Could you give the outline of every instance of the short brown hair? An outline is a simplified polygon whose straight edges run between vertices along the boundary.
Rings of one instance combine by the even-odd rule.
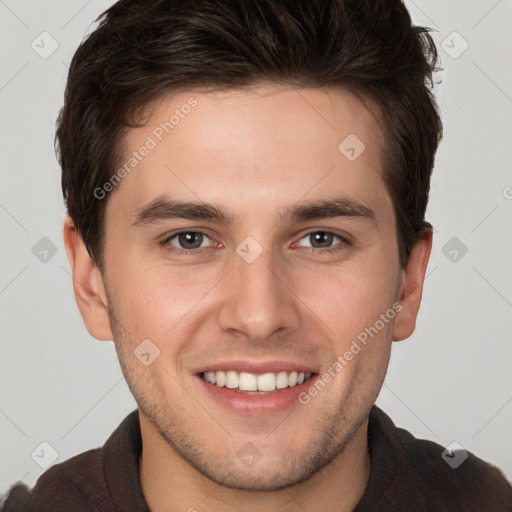
[[[380,107],[383,119],[386,150],[383,165],[383,177],[393,202],[396,216],[400,263],[405,267],[412,248],[430,225],[424,219],[435,155],[443,131],[432,89],[438,55],[428,29],[413,26],[402,0],[120,0],[98,18],[99,25],[81,44],[73,57],[68,76],[64,105],[57,120],[56,148],[62,171],[62,188],[68,211],[91,256],[99,267],[103,269],[103,241],[105,200],[99,200],[93,192],[112,176],[120,160],[121,145],[126,131],[137,124],[137,114],[144,106],[166,94],[194,88],[240,88],[264,82],[303,87],[343,86],[370,95]]]

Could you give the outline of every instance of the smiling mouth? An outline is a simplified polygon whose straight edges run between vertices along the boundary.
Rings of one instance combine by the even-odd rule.
[[[247,394],[262,394],[273,393],[300,385],[309,380],[313,374],[309,373],[295,371],[289,372],[284,371],[278,372],[270,372],[262,374],[255,374],[246,372],[228,371],[210,371],[199,374],[204,381],[209,383],[218,387],[224,387],[236,392]]]

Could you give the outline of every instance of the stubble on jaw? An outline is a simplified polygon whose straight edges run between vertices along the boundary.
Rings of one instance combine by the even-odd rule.
[[[369,410],[361,410],[362,401],[350,399],[345,403],[341,402],[334,413],[326,412],[317,418],[315,422],[317,426],[311,433],[310,441],[301,453],[286,454],[259,473],[253,468],[243,473],[233,469],[237,464],[232,457],[221,458],[205,450],[200,438],[186,426],[187,419],[181,419],[172,412],[180,409],[169,402],[151,379],[145,379],[143,373],[146,369],[133,355],[133,351],[137,344],[120,320],[112,301],[112,295],[107,291],[109,316],[116,349],[123,374],[130,390],[136,401],[141,413],[154,430],[180,458],[209,480],[224,487],[244,491],[279,491],[307,481],[321,470],[326,470],[344,451],[368,417]],[[294,421],[292,413],[288,421]]]

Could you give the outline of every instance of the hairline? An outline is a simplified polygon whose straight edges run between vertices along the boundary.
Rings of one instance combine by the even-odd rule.
[[[375,169],[383,180],[387,192],[391,200],[394,214],[400,264],[405,267],[402,255],[404,241],[401,236],[399,213],[396,207],[396,202],[385,176],[391,172],[391,168],[396,167],[391,146],[393,142],[392,128],[388,124],[385,116],[384,107],[378,97],[368,88],[361,84],[349,82],[329,83],[316,85],[298,80],[272,80],[265,77],[258,80],[252,80],[239,85],[221,84],[169,87],[164,89],[158,94],[144,103],[127,105],[123,110],[125,115],[125,123],[119,123],[113,139],[118,139],[113,150],[114,165],[108,172],[113,173],[122,163],[126,157],[126,144],[128,135],[132,129],[144,127],[155,111],[163,103],[172,101],[173,97],[186,93],[209,93],[233,91],[255,91],[270,87],[278,89],[282,88],[301,89],[322,89],[326,91],[345,92],[357,98],[364,107],[373,117],[378,125],[381,139],[380,172]],[[105,269],[105,252],[106,210],[110,195],[116,192],[115,188],[99,203],[98,212],[98,230],[96,255],[92,255],[92,249],[87,251],[101,272]]]

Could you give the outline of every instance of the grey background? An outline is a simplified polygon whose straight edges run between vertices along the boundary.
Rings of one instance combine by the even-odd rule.
[[[437,159],[428,218],[437,230],[417,329],[412,338],[394,346],[389,372],[377,403],[399,424],[419,437],[430,439],[446,447],[453,441],[503,469],[512,480],[512,271],[512,174],[509,154],[512,138],[511,0],[419,0],[406,2],[416,23],[434,28],[444,70],[439,76],[443,82],[437,89],[446,132]],[[0,254],[0,304],[2,335],[0,365],[0,494],[19,479],[33,486],[44,465],[52,462],[53,449],[40,443],[48,442],[58,455],[56,463],[101,444],[135,404],[122,377],[112,342],[98,342],[88,335],[74,301],[69,267],[62,240],[63,203],[60,188],[60,171],[53,152],[54,123],[63,98],[67,66],[76,47],[98,14],[113,2],[100,0],[0,0],[0,113],[1,174],[0,203],[1,249]],[[40,52],[52,49],[49,37],[39,35],[46,30],[59,45],[53,54],[44,59],[30,46],[34,40]],[[456,30],[469,45],[463,54],[464,41],[452,33]]]

